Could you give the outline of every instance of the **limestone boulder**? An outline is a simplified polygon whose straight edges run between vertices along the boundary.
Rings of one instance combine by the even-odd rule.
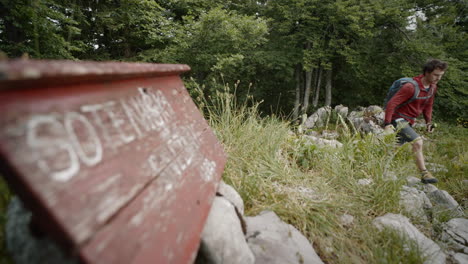
[[[349,110],[348,107],[344,106],[340,104],[341,105],[336,105],[334,109],[334,111],[344,119],[346,119]]]
[[[434,209],[436,213],[448,213],[451,217],[455,218],[456,217],[460,217],[464,216],[464,214],[460,207],[458,203],[447,191],[443,190],[437,190],[427,193],[428,198],[430,199],[434,207]]]
[[[468,254],[458,253],[457,253],[453,256],[453,260],[454,264],[468,264]]]
[[[294,227],[282,221],[274,212],[269,211],[265,211],[254,217],[246,217],[247,227],[247,241],[256,258],[255,264],[282,264],[287,263],[308,264],[323,263],[308,240]]]
[[[432,208],[432,205],[429,199],[424,192],[420,191],[413,187],[403,186],[400,192],[400,204],[408,214],[415,218],[420,220],[423,222],[429,222],[429,219],[428,219],[425,211]]]
[[[449,221],[443,225],[443,231],[441,237],[443,241],[448,243],[449,246],[453,247],[456,251],[461,253],[468,254],[468,219],[462,218],[454,218]]]
[[[326,121],[329,117],[331,113],[331,107],[327,106],[320,108],[314,113],[309,117],[307,119],[304,123],[304,128],[308,129],[316,127],[323,127],[326,123]]]
[[[215,264],[219,263],[230,264],[235,264],[242,263],[251,264],[255,263],[255,258],[246,241],[242,228],[241,222],[232,203],[223,197],[217,196],[215,198],[207,220],[204,227],[202,234],[200,247],[197,258],[196,263],[211,263]]]
[[[306,145],[316,145],[320,147],[326,147],[339,148],[343,147],[343,144],[340,142],[336,140],[330,140],[317,137],[313,136],[305,135],[303,137],[306,141]]]
[[[408,218],[402,215],[389,213],[383,216],[374,219],[373,223],[378,229],[389,228],[396,231],[410,239],[415,242],[423,255],[427,259],[424,264],[446,264],[446,255],[436,243],[427,237],[422,233],[410,222]]]
[[[244,213],[244,203],[241,196],[239,194],[232,186],[227,184],[223,181],[221,181],[219,185],[217,190],[217,194],[222,196],[226,199],[233,204],[240,214],[243,215]]]

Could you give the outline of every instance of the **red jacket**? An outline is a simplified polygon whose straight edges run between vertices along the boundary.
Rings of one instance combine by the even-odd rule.
[[[414,94],[414,85],[410,83],[406,83],[390,100],[387,104],[385,112],[385,124],[391,123],[394,119],[403,118],[412,124],[414,124],[416,118],[422,113],[426,122],[426,123],[430,123],[432,119],[432,110],[435,94],[437,90],[437,85],[430,85],[430,90],[426,92],[422,83],[421,79],[424,75],[420,75],[413,78],[419,85],[420,92],[418,97],[423,97],[428,96],[432,89],[433,96],[428,99],[419,99],[412,102],[397,109],[395,108],[399,105],[402,104],[408,100],[411,99]]]

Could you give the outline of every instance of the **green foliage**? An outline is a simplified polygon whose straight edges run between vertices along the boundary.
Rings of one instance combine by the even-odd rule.
[[[420,73],[420,67],[429,58],[434,57],[449,61],[449,69],[441,83],[434,114],[443,113],[446,119],[467,118],[467,64],[466,4],[462,1],[354,0],[290,0],[256,1],[184,0],[142,1],[132,0],[110,1],[44,0],[0,0],[0,49],[12,58],[26,53],[35,58],[52,58],[106,60],[121,60],[189,64],[193,70],[186,75],[210,89],[212,94],[223,87],[219,83],[234,83],[241,79],[238,95],[242,97],[250,91],[257,100],[266,102],[260,106],[263,113],[275,112],[288,115],[294,107],[296,96],[304,101],[305,73],[317,69],[332,71],[333,104],[344,104],[351,107],[359,105],[381,104],[388,87],[394,80],[404,76],[414,76]],[[299,77],[295,73],[298,65],[302,70]],[[301,88],[298,95],[295,89],[298,84]]]
[[[189,31],[193,33],[188,40],[188,48],[183,51],[185,60],[199,73],[209,79],[211,72],[218,76],[220,72],[230,77],[230,81],[236,81],[241,76],[235,74],[237,70],[241,70],[244,65],[244,58],[258,46],[266,41],[265,36],[267,32],[266,22],[261,19],[237,14],[233,12],[228,12],[219,8],[215,8],[205,14],[201,15],[198,21],[194,21],[189,17],[186,18],[186,22],[191,25]]]
[[[59,1],[47,0],[26,0],[14,1],[2,0],[0,3],[0,23],[2,26],[0,33],[0,50],[2,50],[11,56],[19,56],[26,53],[35,58],[55,58],[53,59],[65,58],[69,59],[73,58],[72,52],[80,49],[81,41],[72,41],[71,37],[80,33],[77,23],[67,11],[67,10]]]

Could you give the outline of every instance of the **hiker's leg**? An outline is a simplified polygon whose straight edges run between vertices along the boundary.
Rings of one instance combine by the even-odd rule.
[[[417,167],[421,172],[426,170],[423,153],[423,140],[407,121],[403,120],[404,121],[395,122],[398,132],[397,134],[400,145],[405,143],[409,141],[412,145],[412,150],[414,154],[416,162]]]
[[[426,169],[423,152],[423,142],[422,138],[419,137],[412,142],[412,149],[416,160],[416,164],[419,170],[421,171],[425,171]]]
[[[429,183],[437,183],[438,181],[426,168],[424,159],[423,150],[423,141],[421,137],[416,138],[412,143],[412,149],[416,160],[416,164],[421,173],[421,182],[426,184]]]

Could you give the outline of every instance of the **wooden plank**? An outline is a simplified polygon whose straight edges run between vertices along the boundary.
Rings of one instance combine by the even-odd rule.
[[[152,64],[153,72],[149,71],[144,73],[119,71],[115,81],[110,81],[111,73],[87,73],[94,78],[87,79],[86,75],[74,75],[70,73],[54,73],[61,79],[66,78],[67,74],[84,81],[59,84],[53,81],[44,82],[41,78],[31,80],[18,78],[8,81],[0,81],[0,112],[4,113],[0,118],[0,150],[2,170],[35,214],[40,216],[42,226],[50,230],[56,238],[72,246],[86,263],[166,263],[175,260],[179,263],[190,263],[198,246],[199,237],[224,166],[225,156],[216,138],[191,100],[178,75],[178,70],[158,72]],[[50,81],[54,78],[41,63],[42,76]],[[11,69],[7,76],[16,76]]]

